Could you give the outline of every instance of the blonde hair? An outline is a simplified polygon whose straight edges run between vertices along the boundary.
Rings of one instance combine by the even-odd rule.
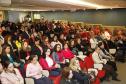
[[[79,72],[81,69],[79,63],[80,62],[76,63],[78,62],[76,61],[80,61],[75,57],[71,59],[69,67],[70,67],[72,71],[74,71]]]

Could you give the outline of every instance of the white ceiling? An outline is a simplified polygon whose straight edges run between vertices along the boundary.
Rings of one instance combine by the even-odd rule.
[[[20,10],[29,11],[27,10],[31,11],[30,10],[36,11],[49,10],[69,10],[84,9],[95,9],[99,8],[100,9],[115,8],[126,8],[126,0],[11,0],[11,4],[10,5],[6,4],[8,5],[2,3],[2,5],[0,2],[0,9],[3,10]]]

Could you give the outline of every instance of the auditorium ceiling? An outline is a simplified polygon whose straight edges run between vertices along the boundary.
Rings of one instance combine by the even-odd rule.
[[[81,9],[81,10],[90,9],[104,9],[119,8],[126,8],[126,0],[11,0],[11,3],[8,2],[8,5],[7,3],[8,0],[5,0],[6,2],[6,3],[1,3],[0,1],[0,9],[3,10],[18,10],[29,11],[27,10],[32,11],[30,10],[35,11],[45,11],[52,10],[50,11],[61,10],[74,10],[72,11],[76,10]]]

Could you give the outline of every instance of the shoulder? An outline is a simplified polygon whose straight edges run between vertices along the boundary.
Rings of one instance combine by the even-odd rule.
[[[0,74],[0,78],[2,78],[5,77],[3,78],[7,77],[7,73],[4,71]]]

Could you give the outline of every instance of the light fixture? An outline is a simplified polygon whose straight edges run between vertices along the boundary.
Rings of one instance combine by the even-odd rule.
[[[93,8],[105,8],[105,6],[103,6],[96,4],[84,1],[85,0],[81,1],[83,0],[61,0],[63,1],[59,0],[46,0],[49,1],[61,3],[74,5],[79,6],[84,6],[85,8],[85,6]]]

